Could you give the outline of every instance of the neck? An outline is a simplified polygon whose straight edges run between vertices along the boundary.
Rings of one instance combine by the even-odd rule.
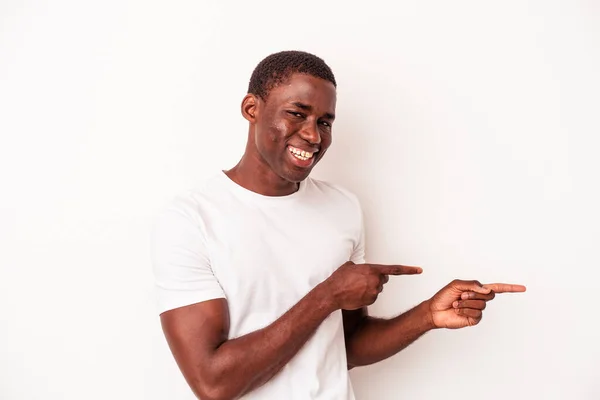
[[[278,176],[260,156],[260,155],[247,151],[235,167],[225,172],[227,176],[239,185],[249,190],[265,196],[284,196],[289,195],[297,191],[299,187],[298,183],[288,181]]]

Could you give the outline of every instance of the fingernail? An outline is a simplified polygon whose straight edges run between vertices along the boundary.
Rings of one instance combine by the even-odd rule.
[[[458,301],[454,301],[453,303],[453,307],[456,308],[458,308],[459,303]]]
[[[461,294],[461,298],[465,300],[469,298],[469,294],[468,292],[464,292]]]

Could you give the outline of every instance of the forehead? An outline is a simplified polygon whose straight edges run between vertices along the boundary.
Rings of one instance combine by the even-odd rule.
[[[306,74],[298,73],[294,73],[289,79],[274,87],[270,92],[267,99],[267,103],[273,102],[277,104],[299,102],[323,109],[327,109],[326,111],[332,112],[335,110],[336,98],[336,87],[329,81]]]

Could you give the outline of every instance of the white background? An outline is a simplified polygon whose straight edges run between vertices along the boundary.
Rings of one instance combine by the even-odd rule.
[[[600,232],[599,204],[600,6],[597,1],[370,1],[355,5],[345,2],[66,1],[1,1],[0,6],[0,394],[1,400],[192,399],[168,350],[155,312],[149,251],[149,231],[154,213],[171,197],[218,170],[233,167],[244,149],[247,126],[238,109],[253,68],[265,55],[284,49],[306,50],[323,57],[335,72],[339,85],[334,144],[313,175],[343,184],[358,195],[365,209],[369,261],[421,265],[424,275],[393,279],[371,313],[391,317],[427,298],[454,278],[526,283],[526,294],[500,296],[490,304],[479,327],[430,333],[393,359],[351,372],[358,399],[600,399],[600,353],[597,298]]]

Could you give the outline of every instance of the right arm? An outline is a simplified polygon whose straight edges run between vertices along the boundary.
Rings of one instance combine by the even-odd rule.
[[[340,267],[326,280],[318,285],[276,321],[264,328],[228,341],[229,322],[228,307],[224,299],[211,300],[171,310],[160,315],[164,332],[172,352],[185,378],[197,397],[206,400],[235,399],[267,382],[297,353],[326,317],[337,309],[355,309],[374,303],[388,274],[410,274],[419,273],[420,269],[411,267],[374,265],[370,264],[355,265],[349,262]]]
[[[161,323],[168,343],[177,363],[193,392],[201,399],[234,399],[265,383],[284,366],[310,337],[322,321],[336,309],[323,284],[318,285],[286,313],[267,327],[229,341],[229,310],[225,295],[211,268],[205,238],[193,209],[196,205],[184,197],[158,215],[153,232],[152,247]]]
[[[184,376],[197,397],[204,399],[234,399],[262,385],[277,373],[299,350],[312,335],[323,320],[336,309],[322,282],[282,316],[267,327],[228,341],[229,319],[227,302],[223,299],[211,300],[168,311],[161,315],[161,323],[171,350]]]

